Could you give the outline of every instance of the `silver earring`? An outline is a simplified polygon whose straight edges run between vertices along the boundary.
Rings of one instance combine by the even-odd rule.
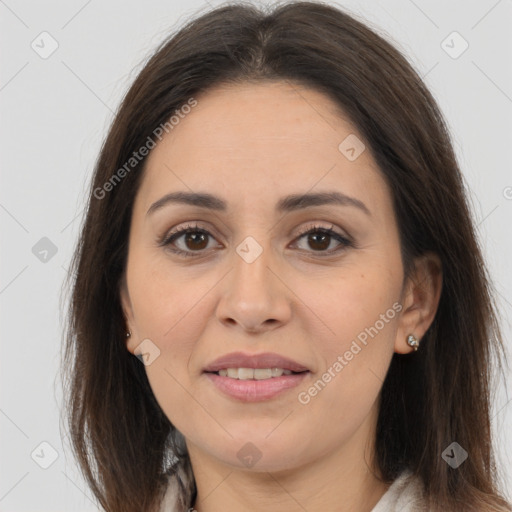
[[[128,339],[131,335],[131,333],[129,330],[126,334],[126,336]]]
[[[407,344],[413,348],[415,350],[413,351],[417,351],[419,347],[419,340],[412,334],[410,334],[407,338]]]

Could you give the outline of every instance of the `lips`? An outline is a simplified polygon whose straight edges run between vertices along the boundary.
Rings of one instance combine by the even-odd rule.
[[[275,353],[246,354],[241,352],[233,352],[220,357],[209,364],[202,371],[206,373],[213,373],[230,368],[248,368],[257,369],[280,368],[284,370],[288,370],[295,373],[309,371],[309,368],[298,362]]]
[[[311,374],[307,371],[297,373],[293,373],[289,375],[283,375],[279,377],[262,380],[241,380],[223,376],[209,372],[204,374],[207,380],[224,396],[241,403],[259,402],[276,399],[291,391],[307,378]]]

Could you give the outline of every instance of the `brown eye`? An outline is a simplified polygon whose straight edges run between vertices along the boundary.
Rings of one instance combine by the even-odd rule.
[[[208,238],[212,236],[209,232],[197,226],[186,226],[170,233],[161,243],[162,246],[169,247],[171,251],[177,254],[187,256],[193,256],[204,251],[208,248]]]
[[[311,233],[307,235],[307,240],[310,245],[314,250],[318,250],[322,251],[328,249],[331,241],[331,235],[325,233],[319,232],[321,233]]]
[[[311,252],[325,253],[328,255],[348,247],[353,246],[353,243],[347,238],[338,233],[331,228],[326,228],[319,226],[314,226],[309,229],[298,237],[298,240],[305,239],[308,247],[304,250]],[[338,247],[333,250],[327,250],[333,241],[338,242]]]
[[[201,256],[209,249],[208,245],[209,239],[214,237],[208,231],[196,225],[187,225],[172,232],[161,241],[160,244],[179,256]],[[320,226],[313,226],[299,236],[296,240],[306,240],[306,248],[299,248],[303,251],[323,256],[328,256],[341,251],[349,247],[354,247],[354,243],[346,237],[338,233],[331,228],[327,228]],[[333,249],[329,249],[333,242],[337,242],[337,246]]]
[[[207,239],[208,235],[204,233],[200,232],[187,232],[182,235],[185,244],[188,249],[195,250],[201,250],[206,248],[207,244]],[[206,244],[204,243],[206,239]]]

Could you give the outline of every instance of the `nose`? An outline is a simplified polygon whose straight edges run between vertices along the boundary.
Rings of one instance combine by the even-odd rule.
[[[267,246],[263,247],[252,239],[248,246],[242,244],[233,255],[233,267],[223,281],[222,295],[219,301],[216,313],[220,322],[232,328],[237,326],[244,331],[252,333],[264,332],[275,329],[287,323],[291,316],[292,306],[291,302],[293,294],[284,282],[283,277],[279,275],[279,268],[275,258],[273,258],[271,248]],[[254,260],[255,250],[258,255]],[[244,248],[249,250],[244,252]]]

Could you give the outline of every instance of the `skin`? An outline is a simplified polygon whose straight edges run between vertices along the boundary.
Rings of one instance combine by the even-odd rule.
[[[442,279],[439,257],[430,253],[417,260],[415,274],[405,281],[391,193],[368,148],[353,162],[346,158],[337,147],[350,134],[360,135],[329,98],[319,92],[286,82],[218,86],[197,97],[198,105],[151,151],[133,209],[126,274],[121,296],[130,336],[126,348],[135,355],[142,340],[148,337],[161,353],[145,370],[156,398],[170,421],[185,436],[199,492],[194,507],[199,512],[222,510],[309,511],[370,511],[389,487],[372,468],[379,393],[393,354],[413,352],[405,340],[412,332],[420,340],[432,322],[439,302]],[[311,371],[299,386],[265,402],[245,403],[223,395],[202,373],[204,366],[223,354],[238,350],[250,353],[276,352],[306,365]],[[358,199],[369,208],[371,216],[352,206],[322,205],[279,215],[274,206],[283,195],[334,190]],[[307,405],[299,402],[298,394],[309,389],[350,348],[357,335],[377,322],[397,302],[402,310],[394,315]],[[214,212],[191,205],[169,204],[148,215],[149,206],[171,191],[204,192],[218,195],[228,203],[228,212]],[[211,234],[200,244],[182,236],[173,245],[194,254],[190,258],[177,255],[158,243],[168,233],[193,221]],[[345,247],[332,237],[323,245],[302,235],[314,224],[353,238],[355,245]],[[248,235],[254,238],[263,249],[259,257],[249,264],[235,250]],[[262,456],[251,468],[237,457],[238,451],[250,441]]]

